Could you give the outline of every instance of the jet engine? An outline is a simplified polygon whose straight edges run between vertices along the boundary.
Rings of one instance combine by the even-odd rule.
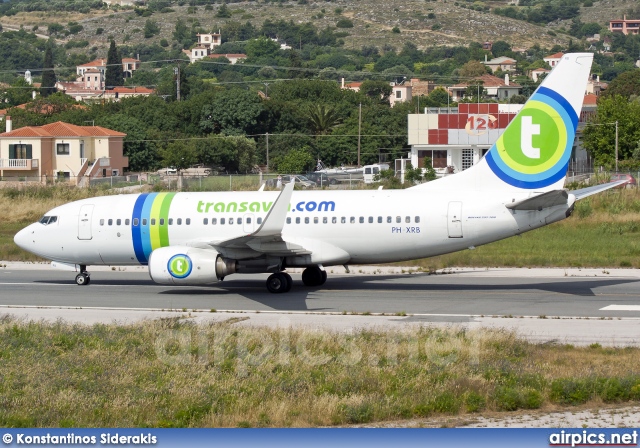
[[[224,277],[237,271],[237,261],[222,257],[217,251],[210,249],[204,249],[185,246],[170,246],[156,249],[151,253],[148,264],[150,276],[155,283],[170,285],[202,285],[215,283],[224,279]]]

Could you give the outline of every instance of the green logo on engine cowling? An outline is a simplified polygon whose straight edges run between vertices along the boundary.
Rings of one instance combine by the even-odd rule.
[[[167,265],[168,270],[171,276],[175,278],[186,278],[191,273],[192,269],[192,263],[191,258],[184,254],[177,254],[170,258]]]

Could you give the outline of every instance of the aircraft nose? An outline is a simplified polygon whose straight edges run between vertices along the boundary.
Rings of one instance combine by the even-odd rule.
[[[14,243],[21,248],[25,250],[29,250],[27,248],[33,232],[30,225],[17,233],[14,237]]]

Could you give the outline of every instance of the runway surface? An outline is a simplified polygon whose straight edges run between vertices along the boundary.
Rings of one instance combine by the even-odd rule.
[[[120,271],[92,270],[91,285],[81,287],[74,284],[75,273],[52,270],[46,266],[10,265],[0,271],[0,311],[35,319],[56,316],[74,320],[72,309],[83,308],[85,317],[78,320],[90,323],[107,319],[125,321],[160,316],[172,309],[179,312],[199,310],[204,312],[190,316],[195,319],[229,319],[219,311],[243,312],[243,321],[249,319],[253,324],[282,325],[282,321],[339,329],[362,326],[399,326],[409,324],[451,324],[503,326],[530,334],[537,333],[535,340],[556,340],[583,343],[590,341],[636,345],[640,335],[640,272],[633,270],[460,269],[448,274],[431,275],[424,273],[391,273],[401,269],[369,268],[351,268],[355,273],[345,274],[342,268],[329,270],[329,280],[320,288],[307,288],[302,284],[299,273],[293,273],[294,285],[290,293],[274,295],[265,290],[266,275],[235,275],[218,284],[205,287],[180,287],[155,285],[143,268]],[[50,314],[51,310],[61,308],[67,311]]]

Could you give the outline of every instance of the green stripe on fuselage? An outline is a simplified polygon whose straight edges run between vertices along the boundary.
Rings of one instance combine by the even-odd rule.
[[[164,247],[169,246],[169,241],[168,220],[169,212],[171,203],[176,193],[167,193],[165,197],[163,198],[160,210],[159,218],[164,220],[164,225],[159,226],[159,238],[158,247]],[[154,250],[156,247],[154,244]]]

